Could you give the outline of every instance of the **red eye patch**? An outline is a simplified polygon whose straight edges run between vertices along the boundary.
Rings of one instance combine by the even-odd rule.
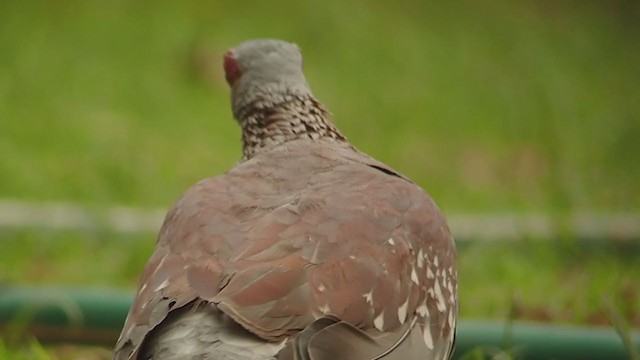
[[[229,51],[224,54],[223,60],[223,64],[225,73],[225,77],[228,84],[232,86],[235,81],[241,76],[241,72],[238,64],[232,52],[233,51]]]

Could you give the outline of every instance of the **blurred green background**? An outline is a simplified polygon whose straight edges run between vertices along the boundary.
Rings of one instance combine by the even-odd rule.
[[[308,2],[296,1],[32,1],[0,1],[0,199],[40,202],[71,202],[100,208],[112,205],[167,208],[184,190],[198,180],[230,169],[240,157],[240,132],[230,114],[228,92],[221,68],[221,53],[248,38],[278,37],[298,43],[305,57],[305,71],[316,96],[334,113],[336,123],[356,146],[421,183],[446,213],[541,213],[560,217],[579,212],[640,212],[640,2],[626,0],[604,1],[339,1]],[[628,322],[640,328],[640,251],[617,245],[585,246],[569,235],[545,243],[527,239],[511,243],[468,242],[460,245],[461,316],[469,318],[517,319],[596,324],[610,324],[601,304],[609,296]],[[153,246],[154,234],[125,235],[107,231],[54,231],[36,228],[0,228],[0,281],[12,283],[55,283],[132,288]],[[74,351],[30,345],[26,348],[0,347],[0,355],[9,358],[74,358]]]

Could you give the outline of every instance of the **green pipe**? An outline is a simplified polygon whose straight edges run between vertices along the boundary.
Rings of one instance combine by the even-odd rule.
[[[0,290],[0,336],[11,339],[20,337],[25,334],[33,335],[41,341],[46,342],[74,342],[105,345],[112,346],[118,337],[133,299],[132,293],[110,289],[95,288],[49,287],[24,287],[2,286]]]
[[[132,300],[132,293],[107,289],[85,289],[62,287],[5,287],[0,288],[0,336],[8,339],[17,338],[25,334],[35,335],[41,342],[72,342],[98,344],[112,346],[118,336]],[[475,321],[461,321],[458,327],[456,358],[481,359],[507,349],[519,359],[543,360],[552,359],[601,359],[612,360],[629,358],[629,352],[625,349],[615,331],[609,328],[587,328],[541,324],[518,323],[504,324]],[[640,332],[635,331],[631,333],[632,344],[640,351]]]
[[[494,323],[475,321],[464,321],[459,324],[456,357],[474,350],[484,350],[485,355],[509,349],[516,359],[583,359],[629,359],[629,351],[624,348],[622,341],[615,331],[611,328],[602,327],[594,328],[515,322],[507,325]],[[640,332],[635,331],[631,335],[633,344],[640,351]]]

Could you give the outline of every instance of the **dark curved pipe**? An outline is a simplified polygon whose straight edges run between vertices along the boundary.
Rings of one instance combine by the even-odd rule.
[[[4,338],[14,338],[26,334],[35,335],[41,342],[71,342],[97,344],[111,346],[115,343],[126,316],[133,297],[131,293],[109,289],[84,289],[64,287],[1,287],[0,292],[0,332]],[[605,360],[628,359],[630,354],[624,347],[621,340],[611,328],[591,328],[525,323],[502,324],[489,322],[471,321],[461,321],[458,328],[456,359],[474,350],[488,355],[508,348],[519,359],[543,360],[552,359],[601,359]],[[631,332],[631,338],[635,347],[640,351],[640,332]],[[474,359],[483,358],[471,356]]]
[[[43,342],[74,342],[106,345],[110,346],[114,344],[122,327],[133,298],[132,293],[110,289],[92,288],[88,289],[68,287],[24,287],[2,286],[0,290],[0,330],[4,337],[14,338],[26,334],[33,335]]]

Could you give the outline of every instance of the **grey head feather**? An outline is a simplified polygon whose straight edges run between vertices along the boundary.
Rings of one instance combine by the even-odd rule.
[[[265,101],[277,104],[277,99],[285,95],[312,95],[302,70],[302,55],[297,45],[280,40],[270,39],[262,39],[244,42],[226,53],[234,59],[240,72],[239,77],[231,84],[232,90],[232,106],[233,114],[237,117],[242,108],[257,101]]]

